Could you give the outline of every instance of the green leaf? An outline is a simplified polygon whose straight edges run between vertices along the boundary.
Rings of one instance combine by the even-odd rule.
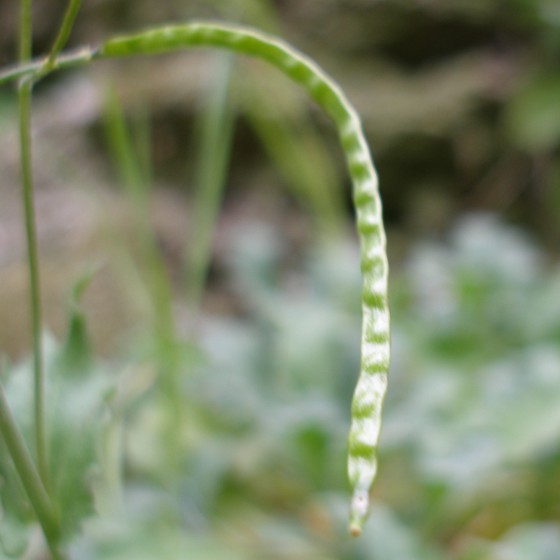
[[[76,300],[87,282],[82,278],[75,288],[72,303],[69,307],[68,330],[65,343],[61,346],[49,336],[45,336],[45,368],[46,374],[47,434],[53,501],[60,515],[63,536],[67,537],[76,531],[83,520],[94,512],[92,485],[97,465],[97,448],[104,429],[104,421],[114,383],[107,371],[93,360],[86,331],[85,320]],[[31,363],[26,362],[10,372],[5,382],[6,393],[16,419],[30,448],[33,449],[34,437],[31,420],[33,407]],[[2,499],[6,516],[14,523],[29,525],[33,520],[27,501],[6,452],[2,450],[0,457],[0,475],[4,480],[2,491]]]

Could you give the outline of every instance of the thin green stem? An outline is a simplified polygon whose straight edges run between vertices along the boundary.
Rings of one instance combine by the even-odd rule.
[[[28,449],[10,410],[2,385],[0,383],[0,431],[19,477],[32,505],[42,529],[53,559],[58,560],[64,558],[58,549],[59,533],[58,519],[52,504],[34,464]]]
[[[81,5],[81,0],[69,0],[60,29],[49,54],[46,65],[47,70],[53,68],[55,65],[56,58],[66,44],[72,29],[80,7]]]
[[[151,219],[149,203],[150,189],[150,174],[144,172],[150,168],[149,153],[143,161],[134,145],[122,108],[114,91],[107,95],[105,120],[107,141],[121,180],[127,191],[136,213],[135,217],[142,248],[144,249],[143,257],[147,262],[148,284],[154,311],[154,326],[157,338],[167,340],[174,339],[174,332],[171,301],[171,294],[167,279],[163,260],[153,237],[150,225]],[[139,128],[145,137],[144,143],[149,144],[150,131],[147,117]],[[144,153],[149,150],[143,149]]]
[[[31,0],[20,0],[19,45],[19,57],[21,62],[25,62],[30,59],[32,50],[32,27],[31,4]]]
[[[225,184],[225,178],[229,164],[234,120],[234,113],[228,102],[233,62],[233,57],[228,54],[218,59],[218,66],[215,72],[216,79],[212,87],[208,104],[198,128],[197,138],[201,139],[197,158],[196,189],[192,219],[192,224],[189,230],[188,251],[185,257],[185,269],[188,274],[186,283],[187,299],[195,314],[198,309],[206,278],[211,257],[212,236]]]
[[[42,67],[42,62],[36,61],[26,64],[17,64],[7,67],[0,72],[0,85],[15,81],[21,78],[32,75],[38,71]]]
[[[60,533],[56,513],[50,501],[48,492],[49,482],[44,403],[44,379],[41,338],[41,315],[39,275],[33,199],[33,189],[31,165],[31,141],[30,126],[32,79],[20,78],[18,93],[21,179],[27,250],[33,347],[34,393],[34,421],[38,467],[37,471],[30,454],[11,414],[3,390],[0,385],[0,419],[1,431],[17,471],[34,509],[42,529],[53,560],[63,560],[58,548]],[[19,54],[21,63],[25,64],[32,56],[32,27],[31,0],[20,0]]]
[[[0,72],[0,85],[12,82],[21,78],[28,77],[32,78],[34,81],[52,71],[65,69],[83,65],[88,63],[94,56],[95,52],[88,47],[84,47],[73,51],[62,54],[55,59],[49,67],[47,71],[45,70],[48,59],[43,58],[34,60],[28,63],[15,65],[7,68]]]
[[[161,383],[162,395],[166,402],[165,406],[169,413],[164,431],[165,447],[169,452],[165,462],[171,477],[181,471],[181,428],[184,424],[183,419],[183,405],[180,387],[180,370],[178,366],[176,354],[176,338],[173,314],[171,289],[167,276],[164,262],[151,229],[151,215],[149,202],[151,169],[150,154],[150,130],[147,115],[137,123],[137,130],[143,138],[143,146],[141,150],[134,145],[133,138],[118,98],[114,91],[110,91],[107,96],[105,115],[105,125],[107,141],[117,170],[134,209],[135,231],[142,254],[142,261],[146,263],[138,273],[144,277],[153,318],[152,325],[156,351],[161,358]]]
[[[21,79],[18,95],[19,107],[20,157],[21,169],[22,199],[27,247],[28,270],[31,311],[31,323],[33,347],[34,389],[34,422],[36,442],[36,450],[39,472],[44,485],[49,488],[48,458],[46,442],[45,411],[45,386],[41,337],[41,311],[40,286],[33,192],[33,186],[31,164],[31,152],[30,119],[32,82],[28,79]]]
[[[28,271],[31,308],[31,322],[33,346],[34,388],[34,421],[38,467],[40,476],[47,491],[49,487],[48,462],[46,440],[44,396],[44,379],[41,334],[41,314],[40,291],[37,244],[35,226],[35,216],[33,200],[33,186],[31,164],[31,145],[30,122],[32,86],[32,79],[22,78],[19,84],[18,94],[19,114],[20,154],[22,197],[27,247]],[[20,5],[19,53],[21,62],[25,63],[30,59],[32,50],[32,27],[31,0],[21,0]]]

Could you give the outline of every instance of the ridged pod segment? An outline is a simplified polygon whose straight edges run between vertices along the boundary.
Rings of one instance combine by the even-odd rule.
[[[353,193],[361,251],[362,289],[362,317],[361,370],[352,404],[352,421],[348,442],[348,473],[353,492],[350,510],[350,533],[359,535],[369,510],[369,491],[377,471],[377,448],[381,425],[381,410],[386,391],[390,351],[389,314],[387,302],[388,264],[386,254],[386,240],[383,226],[377,176],[358,115],[338,85],[311,60],[282,41],[260,32],[235,26],[206,22],[196,22],[183,25],[170,26],[109,40],[96,52],[96,58],[118,57],[142,54],[152,54],[198,46],[222,48],[268,61],[305,89],[332,119],[337,128],[353,185]]]

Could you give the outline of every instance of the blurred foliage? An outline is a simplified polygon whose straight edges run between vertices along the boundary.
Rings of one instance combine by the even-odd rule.
[[[456,225],[447,243],[418,243],[393,285],[394,363],[381,446],[381,475],[376,490],[374,511],[362,538],[351,542],[345,533],[347,492],[344,469],[344,444],[348,420],[348,405],[358,366],[359,315],[358,288],[358,256],[352,242],[309,249],[294,268],[283,268],[282,244],[264,223],[241,223],[229,242],[227,266],[247,314],[243,317],[204,316],[200,324],[197,351],[184,354],[181,397],[187,414],[181,430],[181,469],[171,474],[166,463],[166,417],[173,409],[148,383],[125,407],[125,480],[121,503],[106,516],[91,521],[74,547],[75,558],[183,557],[213,558],[295,558],[507,560],[553,558],[559,541],[560,414],[559,409],[560,270],[550,267],[531,239],[491,215],[471,215]],[[129,380],[141,375],[149,362],[130,366]]]
[[[558,339],[560,332],[558,301],[559,271],[548,267],[544,257],[522,232],[500,224],[494,216],[480,215],[463,219],[456,227],[447,246],[422,244],[415,250],[406,269],[407,278],[397,296],[401,301],[393,306],[396,325],[394,387],[385,424],[386,447],[395,446],[395,461],[404,450],[421,485],[407,481],[406,514],[429,533],[447,541],[469,541],[464,532],[495,539],[512,526],[531,519],[558,519],[558,493],[553,480],[560,468],[558,448],[560,421],[557,404],[560,388]],[[433,501],[428,515],[419,504],[425,499]],[[391,458],[384,468],[391,471]],[[419,503],[410,500],[415,492]]]
[[[392,294],[394,359],[381,446],[381,474],[375,490],[373,513],[362,538],[353,541],[346,535],[347,491],[344,460],[349,403],[358,365],[359,318],[357,250],[351,241],[309,248],[294,265],[285,268],[282,241],[269,225],[259,222],[239,224],[229,239],[227,268],[246,313],[238,317],[202,316],[195,345],[185,346],[180,358],[180,398],[184,411],[178,438],[168,438],[166,431],[175,409],[168,394],[157,390],[161,356],[157,354],[129,360],[111,405],[113,426],[120,425],[115,465],[123,480],[110,493],[104,476],[93,486],[100,515],[85,522],[83,534],[72,541],[72,557],[81,560],[128,558],[273,558],[479,560],[553,559],[560,541],[558,476],[560,472],[559,356],[560,318],[560,269],[551,266],[529,237],[490,214],[467,215],[453,230],[447,242],[420,243],[410,251],[401,273],[394,278]],[[94,395],[68,384],[62,414],[76,409],[85,414]],[[103,368],[93,368],[93,386],[103,387]],[[107,472],[107,452],[99,457],[101,472]],[[179,457],[179,469],[169,469],[169,456]],[[75,508],[87,498],[74,494]]]

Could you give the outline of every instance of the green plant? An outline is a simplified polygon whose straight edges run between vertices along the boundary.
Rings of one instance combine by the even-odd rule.
[[[76,299],[72,300],[68,341],[48,362],[48,368],[44,368],[38,265],[31,169],[30,114],[32,85],[54,71],[86,64],[94,60],[145,54],[153,54],[190,47],[218,47],[263,59],[303,87],[331,118],[337,129],[353,183],[358,232],[361,244],[362,296],[362,315],[361,372],[352,405],[352,423],[348,444],[348,472],[353,491],[350,525],[351,534],[358,535],[368,512],[369,490],[377,470],[377,442],[379,437],[381,408],[386,388],[389,357],[389,317],[387,305],[387,260],[376,174],[358,116],[341,90],[316,64],[281,41],[261,33],[235,26],[201,22],[165,27],[107,40],[100,47],[80,49],[68,54],[61,53],[69,35],[80,5],[79,0],[70,1],[59,32],[50,52],[44,59],[30,60],[31,42],[31,5],[29,0],[21,0],[20,64],[0,72],[0,84],[18,81],[23,204],[25,211],[33,330],[34,426],[27,438],[35,443],[36,468],[10,411],[9,402],[2,393],[0,423],[6,446],[41,526],[53,558],[63,558],[62,546],[73,534],[80,520],[91,511],[91,500],[72,500],[78,488],[85,493],[84,478],[91,464],[97,424],[90,416],[98,418],[105,407],[110,407],[105,396],[111,393],[103,376],[93,374]],[[143,199],[142,182],[133,172],[135,167],[125,132],[117,127],[110,136],[115,139],[115,150],[127,164],[122,173],[131,189]],[[71,403],[55,413],[46,410],[47,392],[51,401]],[[164,304],[163,328],[168,336],[165,342],[166,351],[173,342]],[[179,394],[172,382],[167,391],[176,401]],[[161,279],[154,279],[154,290],[162,295]],[[22,407],[15,416],[25,423],[26,409]],[[118,107],[113,104],[113,123],[119,124]],[[143,200],[139,206],[141,219],[146,215]],[[29,517],[29,511],[21,511],[21,520]],[[69,464],[71,476],[62,476]],[[219,139],[208,139],[216,147]],[[221,181],[210,178],[215,187]],[[174,373],[165,377],[173,381]],[[152,248],[150,256],[157,261]],[[156,262],[155,271],[162,270]]]

